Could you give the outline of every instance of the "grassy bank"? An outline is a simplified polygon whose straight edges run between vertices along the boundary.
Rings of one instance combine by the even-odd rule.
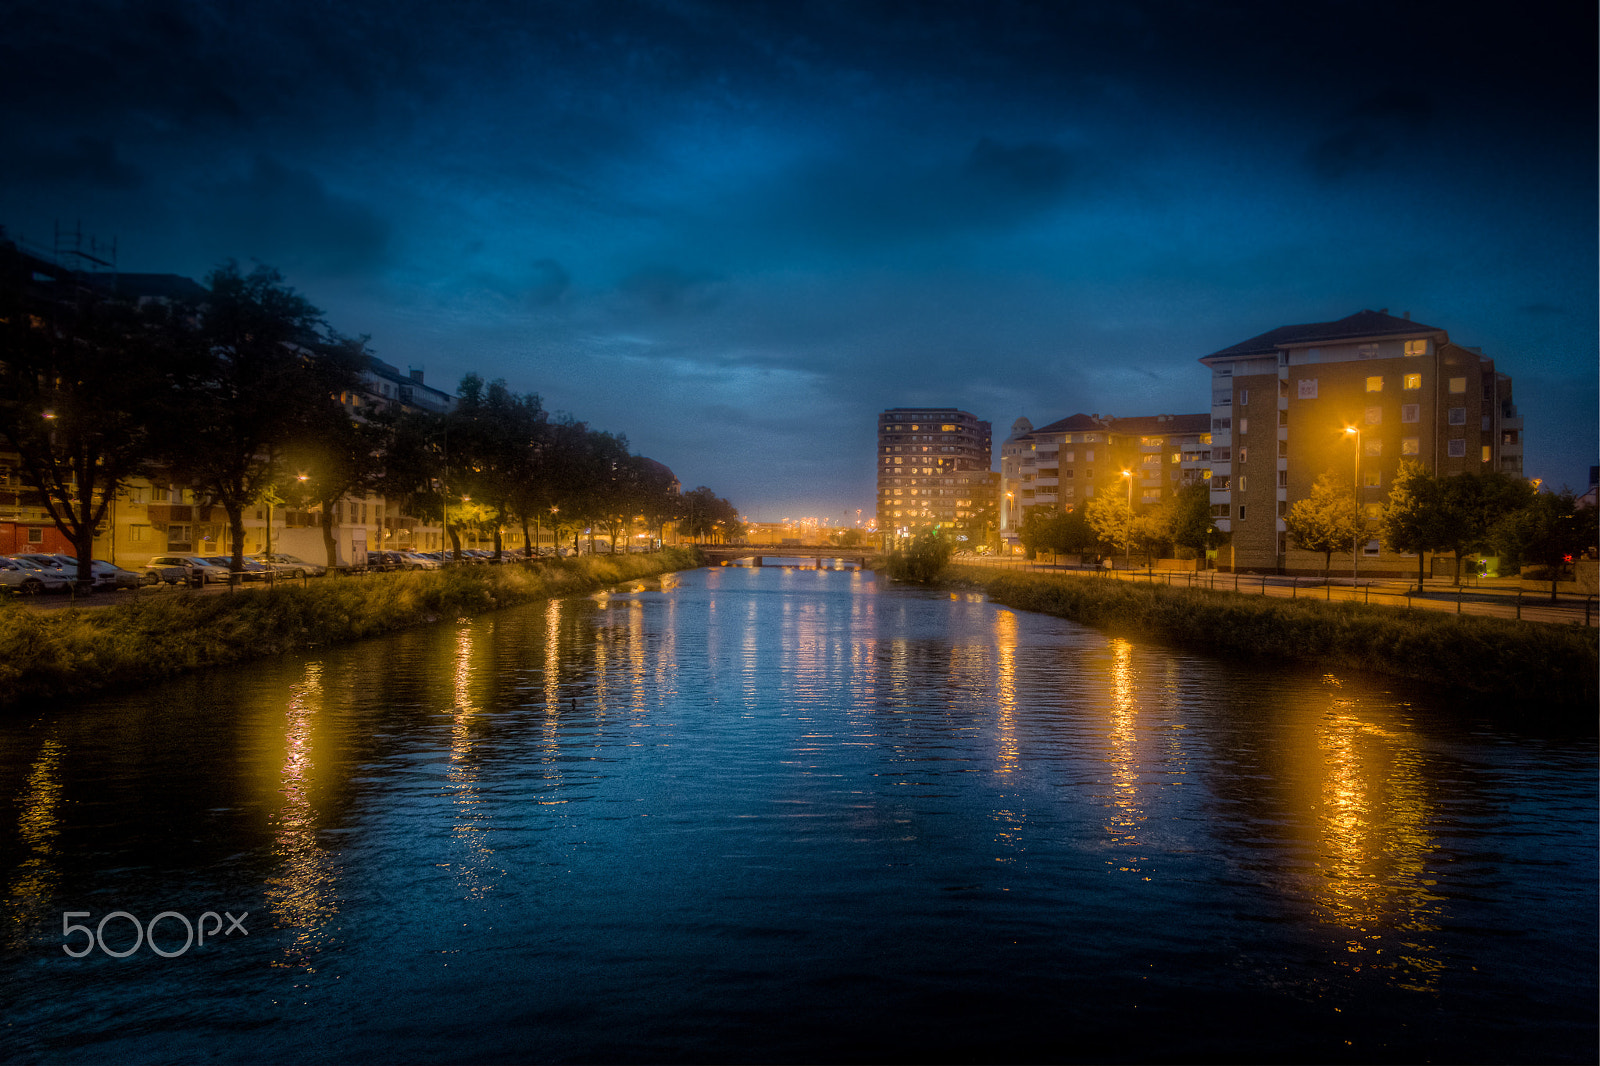
[[[617,582],[701,565],[696,551],[672,549],[653,555],[597,556],[545,561],[532,565],[478,566],[328,579],[230,595],[160,594],[109,607],[39,612],[15,602],[0,608],[0,707],[18,707],[107,688],[148,683],[204,667],[267,657],[316,645],[343,643],[400,629],[541,599],[589,592]]]
[[[1015,608],[1055,615],[1115,633],[1273,663],[1291,662],[1394,676],[1453,691],[1463,691],[1591,715],[1599,698],[1596,633],[1589,628],[1305,600],[1282,600],[1236,594],[1084,579],[1080,576],[1006,572],[986,568],[955,566],[948,571],[949,578],[984,588],[992,600]]]

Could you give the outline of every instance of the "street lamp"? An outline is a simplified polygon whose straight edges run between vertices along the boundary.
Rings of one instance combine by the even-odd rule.
[[[1356,426],[1345,426],[1345,435],[1354,435],[1355,447],[1353,486],[1352,494],[1356,510],[1354,539],[1352,553],[1352,568],[1353,586],[1359,583],[1358,577],[1360,538],[1363,531],[1364,520],[1360,500],[1360,462],[1362,446],[1361,441],[1361,430]]]
[[[1133,475],[1131,469],[1124,469],[1121,473],[1128,481],[1128,512],[1129,518],[1125,534],[1125,569],[1131,569],[1131,546],[1133,511]]]

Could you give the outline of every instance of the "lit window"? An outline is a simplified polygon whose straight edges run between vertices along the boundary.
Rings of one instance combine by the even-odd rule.
[[[1420,416],[1420,405],[1416,404],[1407,404],[1401,406],[1401,419],[1402,423],[1415,423],[1419,422]]]
[[[1237,490],[1241,493],[1245,491],[1247,478],[1246,476],[1241,474],[1237,479]]]
[[[1447,442],[1447,456],[1454,458],[1461,458],[1466,455],[1465,440],[1461,439],[1453,439]]]
[[[1363,481],[1364,487],[1373,488],[1381,487],[1381,471],[1373,470],[1366,470],[1363,475]]]
[[[1409,340],[1404,343],[1404,356],[1421,356],[1426,354],[1427,346],[1427,340]]]
[[[1490,462],[1492,457],[1491,454],[1491,445],[1482,445],[1482,462]]]
[[[1238,429],[1240,434],[1246,433],[1248,429],[1248,418],[1239,418]]]
[[[1422,376],[1419,372],[1410,374],[1405,374],[1403,380],[1403,387],[1407,390],[1420,390]]]
[[[1381,424],[1382,416],[1382,409],[1379,407],[1367,407],[1365,410],[1365,423],[1368,425],[1376,425]]]
[[[1463,407],[1453,407],[1448,410],[1448,424],[1454,426],[1464,426],[1466,423],[1466,409]]]
[[[1370,393],[1383,391],[1383,382],[1384,380],[1382,376],[1368,376],[1366,379],[1366,391]]]
[[[1403,438],[1401,444],[1401,454],[1405,456],[1414,456],[1420,454],[1420,439],[1415,437]]]
[[[1465,394],[1466,390],[1466,377],[1453,377],[1449,379],[1448,391],[1452,394]]]
[[[1247,461],[1247,447],[1241,446],[1238,450],[1237,461],[1241,463],[1241,464]]]
[[[1202,479],[1206,480],[1210,480],[1214,473],[1209,469],[1202,469],[1201,474]]]
[[[1382,452],[1382,440],[1370,436],[1363,439],[1363,445],[1364,451],[1367,456],[1381,456]]]
[[[950,432],[955,431],[957,427],[954,425],[949,424],[941,425],[941,430],[944,432]]]
[[[1382,508],[1381,504],[1369,502],[1364,505],[1364,512],[1366,517],[1370,520],[1376,520],[1380,518]]]

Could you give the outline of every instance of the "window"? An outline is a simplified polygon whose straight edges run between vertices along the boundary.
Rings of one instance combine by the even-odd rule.
[[[27,531],[27,542],[31,545],[43,545],[44,531],[42,527],[29,527]]]
[[[1230,476],[1226,475],[1214,474],[1211,480],[1210,491],[1227,491],[1230,487]]]
[[[1074,451],[1068,451],[1059,453],[1059,461],[1070,463],[1075,461]]]
[[[1381,518],[1382,504],[1370,502],[1363,505],[1363,511],[1366,519],[1375,521]]]
[[[1246,506],[1243,504],[1238,504],[1238,518],[1240,521],[1244,521],[1246,516]]]
[[[1212,453],[1212,460],[1219,462],[1226,462],[1231,460],[1231,448],[1225,447],[1215,447]]]
[[[1409,340],[1404,343],[1404,355],[1409,357],[1414,356],[1421,356],[1426,354],[1427,346],[1427,340]]]
[[[1363,439],[1363,447],[1365,455],[1370,456],[1381,456],[1382,452],[1382,440],[1377,438],[1369,437]]]
[[[1375,343],[1366,343],[1358,346],[1358,359],[1371,359],[1379,357],[1379,346]]]
[[[1212,418],[1212,425],[1213,431],[1222,431],[1231,429],[1231,418]]]
[[[1281,470],[1277,472],[1277,487],[1282,488],[1287,488],[1288,472],[1285,470]]]
[[[1461,458],[1465,456],[1466,452],[1465,443],[1465,439],[1453,439],[1447,442],[1447,456],[1454,458]]]
[[[1420,454],[1420,439],[1416,437],[1408,437],[1401,440],[1401,454],[1404,456],[1415,456]]]
[[[1406,404],[1401,406],[1401,419],[1402,423],[1415,423],[1419,422],[1420,416],[1420,404]]]
[[[1481,423],[1481,430],[1488,433],[1491,429],[1491,416],[1486,414],[1482,416]]]
[[[1248,404],[1249,396],[1249,389],[1240,389],[1238,393],[1238,403],[1240,406],[1244,406]]]
[[[1094,462],[1094,452],[1091,448],[1090,450],[1086,450],[1085,457],[1086,462]]]
[[[1286,427],[1288,424],[1287,411],[1280,410],[1278,413],[1278,427]]]
[[[1286,458],[1288,453],[1288,441],[1281,440],[1277,442],[1278,444],[1278,449],[1277,453],[1279,458]]]
[[[1143,454],[1140,460],[1142,465],[1159,465],[1162,457],[1156,453]]]
[[[1317,379],[1300,379],[1298,382],[1298,399],[1314,399],[1318,398],[1318,383]]]
[[[1448,391],[1452,394],[1466,394],[1466,377],[1453,377],[1449,379]]]
[[[1453,407],[1448,410],[1448,424],[1452,426],[1464,426],[1466,423],[1466,409],[1463,407]]]
[[[1238,427],[1240,434],[1246,433],[1248,429],[1248,418],[1240,418]]]
[[[1246,476],[1241,474],[1237,479],[1237,491],[1244,492],[1246,488]]]
[[[1061,471],[1061,478],[1071,480],[1074,476],[1074,470],[1070,468]]]
[[[1247,461],[1247,447],[1241,446],[1238,450],[1238,462],[1243,463]]]
[[[1383,386],[1384,380],[1382,376],[1369,376],[1365,378],[1366,386],[1366,391],[1370,393],[1383,391]]]
[[[1490,445],[1482,445],[1482,461],[1487,463],[1491,461],[1492,458]]]
[[[1420,390],[1422,375],[1419,373],[1411,373],[1403,375],[1403,388],[1406,390]]]
[[[1375,470],[1366,470],[1363,474],[1363,486],[1369,488],[1376,488],[1381,487],[1381,471]]]
[[[1230,509],[1228,504],[1213,504],[1211,508],[1211,516],[1214,518],[1228,518]]]
[[[1170,462],[1177,465],[1181,460],[1181,452],[1172,452],[1170,458]]]
[[[142,525],[137,524],[129,526],[129,538],[131,542],[140,543],[145,541],[150,528],[148,525]]]
[[[1159,488],[1148,488],[1141,491],[1141,502],[1146,503],[1150,503],[1159,502],[1161,491]]]

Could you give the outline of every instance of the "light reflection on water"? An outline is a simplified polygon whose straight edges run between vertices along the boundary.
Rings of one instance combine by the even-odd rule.
[[[1221,664],[992,605],[975,595],[885,590],[870,573],[728,568],[687,573],[211,676],[62,713],[3,734],[0,784],[16,815],[1,828],[8,870],[5,1058],[729,1060],[1173,1058],[1586,1059],[1594,1047],[1594,740],[1460,716],[1365,683]],[[177,960],[64,958],[59,913],[223,909],[262,914],[250,935]]]

